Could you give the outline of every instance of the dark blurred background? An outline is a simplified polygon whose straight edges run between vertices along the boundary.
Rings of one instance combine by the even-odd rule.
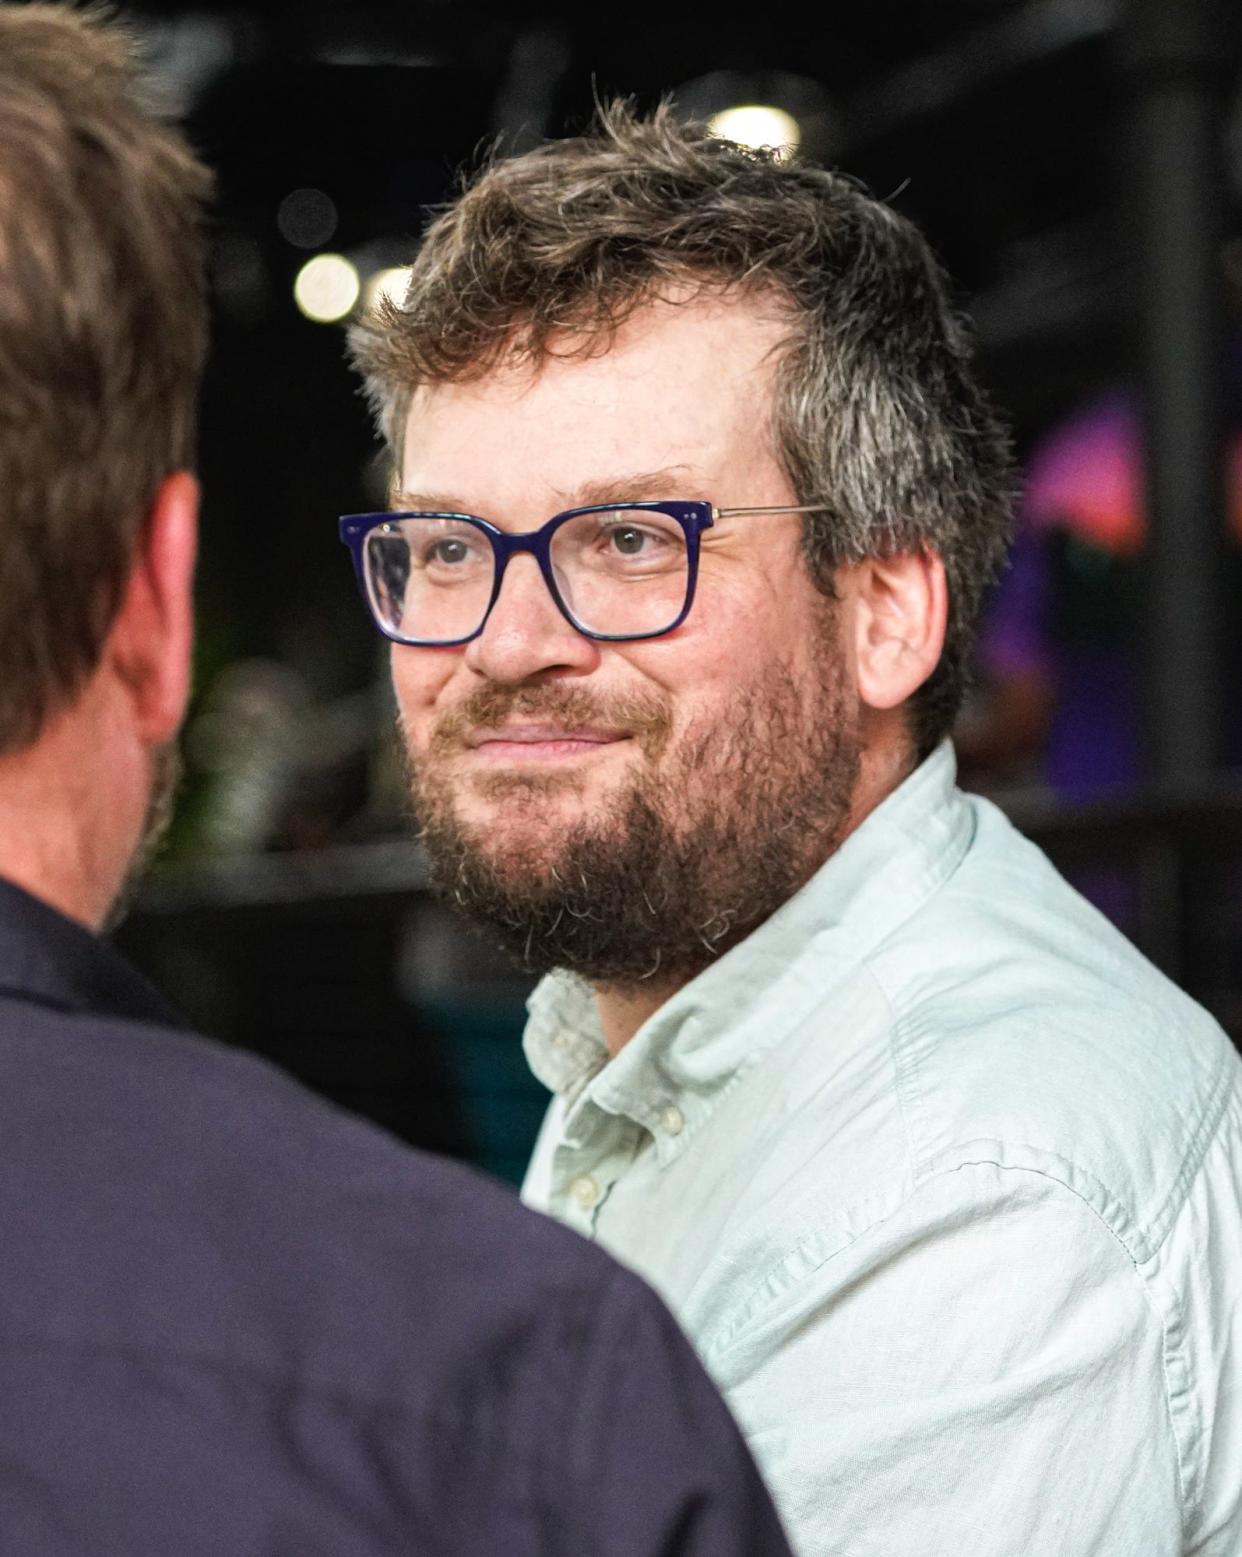
[[[966,782],[996,797],[1104,910],[1239,1035],[1242,1020],[1242,7],[1196,0],[888,0],[739,16],[673,3],[601,7],[450,0],[215,8],[179,2],[125,6],[220,184],[211,245],[215,332],[201,427],[205,510],[196,691],[186,736],[189,778],[167,854],[120,938],[207,1032],[254,1049],[407,1138],[518,1177],[544,1102],[519,1052],[524,983],[426,899],[393,744],[385,656],[358,600],[334,517],[383,504],[386,471],[343,353],[343,324],[410,258],[428,214],[495,137],[515,151],[585,124],[595,98],[623,93],[702,117],[750,105],[783,111],[760,132],[858,176],[928,232],[975,323],[985,378],[1011,418],[1028,477],[1013,565],[992,601],[959,745]]]

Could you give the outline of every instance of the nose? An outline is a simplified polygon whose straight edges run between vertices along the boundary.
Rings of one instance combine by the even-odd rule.
[[[519,683],[549,672],[568,671],[584,674],[595,668],[600,658],[599,645],[576,630],[559,609],[549,591],[535,557],[524,553],[510,557],[500,592],[481,634],[465,646],[466,666],[490,680],[503,683]]]

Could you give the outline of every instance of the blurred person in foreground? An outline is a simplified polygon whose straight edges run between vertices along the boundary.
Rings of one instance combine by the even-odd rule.
[[[1231,1555],[1242,1549],[1242,1406],[1239,1402],[1242,1120],[1237,1059],[1220,1030],[1083,901],[995,808],[958,791],[949,743],[980,599],[1006,548],[1012,482],[1008,441],[979,389],[938,268],[917,230],[850,180],[614,106],[591,132],[485,168],[427,231],[404,302],[360,323],[353,347],[397,460],[392,512],[341,520],[373,617],[387,636],[421,828],[442,891],[546,978],[532,997],[526,1053],[554,1095],[523,1192],[644,1272],[678,1312],[741,1419],[802,1553]]]
[[[0,8],[0,1140],[0,1547],[15,1556],[197,1557],[208,1554],[661,1554],[787,1554],[772,1508],[726,1410],[667,1313],[641,1284],[587,1244],[469,1171],[424,1158],[319,1102],[264,1065],[197,1039],[98,935],[152,819],[188,686],[197,490],[189,469],[205,331],[200,210],[208,180],[182,141],[149,107],[122,35],[89,16],[51,6]]]

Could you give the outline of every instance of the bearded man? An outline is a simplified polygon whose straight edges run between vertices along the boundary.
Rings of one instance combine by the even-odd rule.
[[[209,178],[150,98],[125,35],[92,12],[35,4],[0,6],[0,998],[0,1546],[15,1557],[185,1557],[309,1553],[633,1557],[789,1557],[787,1544],[740,1435],[685,1339],[650,1291],[597,1250],[462,1168],[432,1161],[321,1103],[263,1064],[202,1041],[98,935],[165,799],[189,678],[197,486],[190,469],[207,318],[200,214]]]
[[[533,996],[525,1047],[553,1097],[524,1193],[645,1273],[667,1295],[739,1414],[801,1552],[1031,1556],[1237,1552],[1241,1542],[1239,1066],[1223,1034],[1068,887],[996,809],[956,790],[950,731],[981,595],[1005,551],[1012,477],[1006,437],[979,389],[938,268],[912,225],[841,176],[724,143],[662,111],[646,122],[617,106],[589,133],[486,168],[426,233],[405,299],[359,325],[353,347],[398,462],[392,511],[341,520],[367,602],[387,637],[418,813],[441,890],[545,978]]]

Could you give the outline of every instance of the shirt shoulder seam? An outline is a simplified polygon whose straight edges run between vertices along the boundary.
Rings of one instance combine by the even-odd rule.
[[[1089,1197],[1059,1175],[1033,1164],[1012,1163],[982,1149],[991,1143],[978,1142],[978,1151],[968,1156],[964,1147],[953,1159],[928,1168],[884,1215],[877,1217],[834,1246],[825,1257],[809,1267],[808,1274],[820,1270],[884,1226],[908,1204],[914,1193],[932,1181],[972,1167],[990,1166],[1005,1174],[1039,1177],[1079,1202],[1108,1236],[1137,1280],[1149,1318],[1159,1329],[1162,1409],[1173,1449],[1180,1520],[1184,1537],[1189,1525],[1191,1470],[1189,1464],[1190,1451],[1178,1431],[1170,1372],[1170,1350],[1177,1353],[1184,1367],[1186,1362],[1150,1286],[1143,1264]],[[824,1237],[822,1231],[799,1242],[770,1267],[764,1281],[772,1288],[764,1302],[759,1300],[760,1283],[727,1335],[711,1352],[713,1369],[723,1370],[724,1359],[773,1304],[807,1278],[798,1276],[774,1286],[778,1268],[800,1253],[808,1254]]]
[[[1106,1206],[1117,1221],[1112,1228],[1137,1264],[1150,1260],[1166,1240],[1222,1121],[1235,1085],[1231,1048],[1223,1053],[1201,1110],[1179,1162],[1157,1207],[1140,1223],[1111,1188],[1082,1165],[1059,1154],[1016,1140],[1003,1142],[1008,1149],[1031,1151],[1047,1163],[1060,1164],[1064,1172],[1051,1174],[1073,1193],[1081,1193],[1074,1181],[1089,1182],[1098,1194],[1101,1214]],[[973,1144],[970,1137],[956,1140],[933,1152],[919,1143],[931,1140],[924,1092],[916,1076],[921,1065],[916,1041],[918,1025],[911,1014],[900,1014],[878,976],[874,981],[893,1015],[890,1047],[896,1081],[895,1089],[909,1151],[912,1176],[917,1183],[940,1165],[954,1164]],[[1031,1166],[1040,1171],[1036,1164],[1002,1163],[998,1166]]]

